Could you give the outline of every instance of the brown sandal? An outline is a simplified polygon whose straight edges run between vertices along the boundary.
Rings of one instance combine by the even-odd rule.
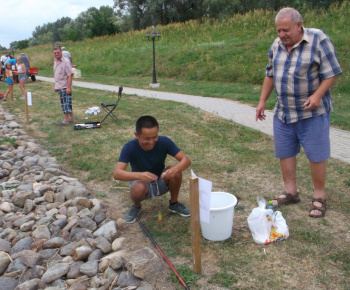
[[[271,201],[277,201],[278,204],[276,206],[284,205],[293,204],[297,203],[301,201],[299,197],[299,193],[298,192],[294,195],[293,195],[290,193],[284,192],[280,195],[284,195],[286,197],[279,198],[281,197],[275,198]]]
[[[309,216],[311,217],[318,218],[325,217],[326,207],[327,207],[326,200],[327,199],[316,198],[312,198],[312,205],[309,212]],[[314,210],[317,210],[321,212],[321,214],[312,214],[310,213]],[[319,207],[314,204],[314,202],[318,202],[322,204],[322,205],[323,206]]]

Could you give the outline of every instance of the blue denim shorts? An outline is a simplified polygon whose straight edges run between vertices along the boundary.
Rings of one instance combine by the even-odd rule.
[[[169,191],[169,187],[167,186],[162,178],[158,178],[158,180],[154,182],[149,183],[143,182],[145,183],[148,189],[148,192],[145,199],[150,199],[150,198],[154,199],[157,196],[163,195]],[[144,181],[138,180],[132,180],[134,181],[130,181],[129,185],[130,189],[132,187],[134,183],[138,182],[142,182]]]
[[[27,74],[20,74],[19,76],[18,74],[18,79],[21,80],[26,80],[27,78]]]
[[[312,162],[321,162],[327,160],[330,156],[330,139],[329,135],[330,131],[330,113],[324,113],[326,114],[310,118],[300,120],[296,123],[288,124],[284,123],[275,116],[274,117],[273,125],[274,133],[275,157],[283,159],[296,156],[300,151],[300,145],[302,145],[308,159]]]

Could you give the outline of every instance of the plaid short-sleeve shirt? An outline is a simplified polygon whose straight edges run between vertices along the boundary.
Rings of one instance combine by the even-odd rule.
[[[68,81],[68,77],[72,75],[73,75],[72,69],[71,65],[69,61],[63,57],[58,61],[55,58],[53,69],[54,73],[55,87],[56,90],[59,90],[67,88]]]
[[[303,27],[304,34],[302,40],[292,48],[290,53],[278,37],[271,46],[268,55],[269,61],[266,67],[266,76],[273,77],[277,100],[274,110],[275,115],[283,122],[288,123],[293,123],[299,120],[321,115],[333,109],[330,91],[327,91],[323,97],[318,108],[314,110],[306,110],[303,105],[308,98],[316,91],[322,81],[342,73],[333,44],[327,35],[322,31],[318,29],[309,29]]]

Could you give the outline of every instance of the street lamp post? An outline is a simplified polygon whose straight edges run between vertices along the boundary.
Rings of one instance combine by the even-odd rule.
[[[152,40],[153,44],[153,74],[152,83],[150,83],[150,86],[153,87],[159,87],[160,85],[161,84],[157,83],[156,76],[155,57],[155,47],[156,35],[157,37],[158,41],[161,35],[160,31],[158,30],[157,32],[155,31],[152,32],[152,36],[150,39],[150,32],[148,31],[147,30],[146,35],[148,39],[148,40]]]

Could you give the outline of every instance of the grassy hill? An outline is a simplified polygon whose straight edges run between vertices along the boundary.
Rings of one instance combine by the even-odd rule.
[[[156,27],[162,34],[160,38],[156,43],[156,60],[157,78],[161,86],[158,90],[171,91],[217,97],[222,97],[248,103],[255,106],[259,100],[260,89],[264,76],[264,71],[267,61],[267,52],[272,42],[277,36],[274,25],[275,11],[266,11],[260,10],[241,15],[235,15],[231,18],[221,21],[209,19],[201,21],[192,21]],[[102,37],[74,43],[63,43],[73,56],[73,62],[82,72],[83,78],[90,81],[102,82],[135,87],[147,88],[149,83],[152,79],[152,42],[147,40],[144,30],[120,34],[110,37]],[[350,27],[350,2],[346,1],[341,5],[334,5],[326,11],[318,10],[299,11],[303,14],[305,27],[313,27],[323,29],[331,38],[334,44],[344,73],[339,77],[333,92],[334,102],[336,109],[332,117],[332,124],[350,131],[350,118],[349,114],[350,102],[349,94],[350,88],[350,60],[349,53],[350,41],[348,34]],[[45,45],[26,49],[26,54],[30,56],[33,66],[39,67],[39,74],[52,75],[52,45]],[[272,95],[267,108],[272,109],[274,104],[274,98]]]

